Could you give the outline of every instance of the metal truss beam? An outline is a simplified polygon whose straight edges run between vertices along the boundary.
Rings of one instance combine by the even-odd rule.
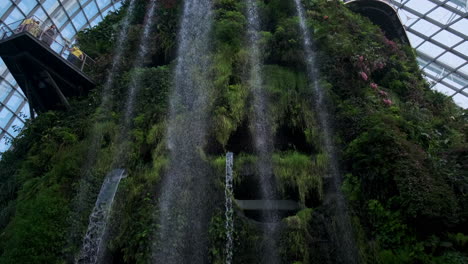
[[[458,93],[459,93],[467,97],[468,97],[468,93],[467,93],[463,90],[467,88],[466,87],[458,88],[449,83],[444,80],[442,80],[438,81],[438,77],[429,72],[424,72],[424,75],[428,77],[434,81],[442,84],[446,86],[455,92],[452,96]]]
[[[443,28],[445,25],[438,21],[431,18],[426,15],[433,11],[429,11],[425,13],[427,14],[423,14],[403,4],[397,3],[399,2],[393,1],[394,5],[398,7],[398,8],[406,11],[416,16],[420,19],[414,22],[409,26],[407,27],[409,28],[414,24],[422,18],[427,21],[439,27],[439,28]],[[466,39],[466,35],[460,32],[449,27],[448,26],[445,30],[463,39]],[[459,16],[463,18],[467,18],[468,17],[468,13],[464,13],[460,15]]]
[[[434,0],[429,0],[429,1],[450,11],[460,16],[465,16],[466,18],[466,11],[465,13],[455,8],[454,7],[447,4],[445,4],[449,1],[440,2],[442,1]],[[450,0],[450,2],[452,2],[458,5],[456,2],[457,1]]]
[[[468,75],[465,74],[461,72],[458,72],[456,68],[451,67],[451,66],[439,61],[432,58],[427,54],[421,51],[417,50],[416,53],[417,51],[418,56],[426,62],[427,62],[426,66],[422,68],[424,68],[428,65],[432,63],[433,63],[440,67],[441,68],[445,69],[451,73],[454,73],[460,76],[460,80],[452,80],[462,86],[468,84]],[[440,74],[443,74],[442,70]]]
[[[449,23],[440,28],[435,32],[428,37],[431,38],[432,38],[444,30],[445,30],[454,24],[463,19],[465,19],[461,16],[459,16],[459,17],[453,20]],[[423,41],[414,48],[416,49],[418,48],[425,43],[425,41]]]

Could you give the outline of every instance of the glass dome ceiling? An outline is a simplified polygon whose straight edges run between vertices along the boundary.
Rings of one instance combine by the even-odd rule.
[[[418,62],[422,69],[432,88],[448,96],[452,97],[457,104],[466,109],[468,108],[468,44],[467,40],[468,28],[468,0],[394,0],[390,1],[384,1],[391,5],[397,10],[412,45],[416,50]]]

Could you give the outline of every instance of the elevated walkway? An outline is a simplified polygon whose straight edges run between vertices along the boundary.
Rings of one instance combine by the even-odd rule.
[[[393,39],[397,39],[401,42],[406,44],[410,44],[408,37],[399,17],[397,12],[390,4],[385,1],[379,0],[354,0],[350,1],[345,1],[346,5],[353,11],[358,13],[368,18],[375,24],[379,26],[384,32],[387,38],[391,40]]]
[[[8,68],[28,99],[32,109],[39,113],[51,110],[70,109],[68,98],[78,96],[84,96],[96,85],[83,71],[92,60],[86,56],[81,60],[70,61],[65,59],[69,56],[74,56],[69,53],[67,44],[61,43],[49,37],[49,41],[44,41],[44,33],[37,35],[26,30],[20,30],[13,25],[11,28],[3,28],[0,32],[0,55]]]

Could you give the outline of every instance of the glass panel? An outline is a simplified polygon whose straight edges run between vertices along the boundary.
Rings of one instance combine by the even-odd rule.
[[[75,0],[73,1],[69,1],[65,4],[63,4],[65,9],[67,12],[69,16],[71,16],[77,11],[79,7],[79,3]]]
[[[456,94],[453,98],[454,102],[458,105],[466,109],[468,108],[468,97],[465,96],[461,94]]]
[[[1,82],[0,80],[0,102],[3,102],[5,99],[9,94],[13,88],[6,82],[2,80]]]
[[[47,19],[47,18],[46,14],[42,8],[38,8],[34,13],[34,17],[35,16],[40,20],[43,22]]]
[[[30,110],[29,105],[30,104],[26,103],[21,110],[18,115],[20,117],[24,119],[25,120],[30,118]]]
[[[465,65],[459,69],[459,72],[463,73],[467,75],[468,75],[468,64]]]
[[[453,68],[457,68],[458,67],[466,61],[450,52],[447,52],[436,60],[447,65]]]
[[[101,16],[100,15],[98,16],[92,21],[91,22],[91,27],[93,27],[97,25],[98,24],[103,20]]]
[[[61,28],[62,26],[67,20],[68,19],[63,8],[60,7],[56,13],[52,16],[52,19],[57,27],[57,28]]]
[[[23,101],[23,97],[21,96],[16,92],[14,92],[12,96],[10,98],[6,104],[12,111],[16,112]]]
[[[450,96],[454,94],[455,92],[455,91],[449,88],[442,84],[439,83],[437,84],[432,88],[435,90],[445,95]]]
[[[5,127],[6,125],[10,120],[13,115],[13,113],[8,110],[9,109],[3,108],[0,112],[0,127]]]
[[[0,58],[0,75],[4,75],[3,74],[7,68],[3,60]]]
[[[50,14],[52,14],[52,13],[58,5],[59,5],[57,0],[46,0],[42,5],[46,11]]]
[[[462,43],[456,47],[454,49],[459,52],[463,54],[468,54],[468,42],[466,41]]]
[[[21,88],[19,87],[15,87],[15,91],[22,96],[22,98],[26,100],[26,97],[23,92]]]
[[[12,11],[5,20],[5,24],[10,24],[14,22],[16,22],[25,18],[23,14],[21,13],[19,9],[15,8]]]
[[[431,63],[425,67],[424,70],[425,74],[434,78],[437,79],[441,77],[443,77],[443,75],[447,73],[446,71],[437,64],[433,63]]]
[[[468,4],[466,0],[449,0],[448,3],[450,5],[457,8],[458,7],[465,8],[465,9],[467,8],[467,4]]]
[[[411,28],[426,36],[429,36],[436,32],[439,28],[439,27],[425,20],[419,20],[418,22],[411,26]]]
[[[451,28],[461,33],[461,32],[465,32],[465,36],[466,34],[466,30],[468,27],[468,19],[463,19],[459,21],[451,26],[449,27]]]
[[[8,72],[8,73],[5,77],[5,78],[12,86],[16,86],[17,85],[16,81],[12,75]]]
[[[422,57],[417,57],[417,60],[416,58],[418,65],[419,63],[420,67],[426,67],[424,66],[428,65],[429,62],[428,61],[421,58]]]
[[[115,3],[114,6],[115,11],[116,10],[120,9],[120,8],[122,5],[122,1]]]
[[[450,73],[447,77],[442,80],[456,88],[456,89],[460,89],[464,87],[468,84],[468,81],[459,75],[454,73]]]
[[[18,3],[18,7],[26,14],[29,14],[33,8],[37,5],[37,1],[35,0],[23,0]]]
[[[103,9],[110,4],[111,1],[109,0],[98,0],[96,1],[98,5],[101,10]]]
[[[441,7],[439,7],[427,15],[429,17],[445,25],[452,19],[455,19],[459,17],[459,16],[453,13],[445,8]]]
[[[407,1],[407,3],[405,5],[423,14],[427,13],[430,10],[437,5],[427,0],[420,0],[418,1]]]
[[[423,41],[423,39],[417,36],[410,32],[407,32],[408,37],[412,46],[415,47],[422,43]]]
[[[73,24],[74,24],[76,29],[79,31],[86,23],[87,22],[85,17],[81,10],[76,16],[72,18]]]
[[[4,152],[8,150],[10,146],[10,143],[9,143],[11,139],[7,136],[5,135],[4,137],[0,138],[0,152]]]
[[[90,3],[83,8],[85,13],[88,18],[89,19],[93,18],[98,12],[98,8],[94,2],[95,1],[91,1]]]
[[[4,1],[0,1],[0,17],[3,16],[3,15],[11,5],[11,2],[8,0]]]
[[[102,16],[105,17],[106,17],[109,12],[114,10],[111,8],[113,7],[110,7],[102,11]]]
[[[56,53],[60,54],[64,48],[65,47],[57,42],[53,42],[50,47],[52,47],[50,48],[56,52]]]
[[[426,41],[425,43],[421,45],[418,49],[418,51],[425,53],[427,56],[431,57],[435,57],[441,54],[441,53],[445,50],[431,43]]]
[[[62,36],[68,40],[72,39],[76,34],[75,30],[72,25],[71,23],[68,23],[66,27],[61,30]]]
[[[448,46],[448,47],[452,47],[454,45],[458,43],[462,40],[461,38],[445,30],[443,30],[437,34],[433,37],[433,39]]]
[[[19,134],[21,130],[24,126],[24,123],[18,118],[14,118],[13,122],[7,130],[13,137],[15,137]]]

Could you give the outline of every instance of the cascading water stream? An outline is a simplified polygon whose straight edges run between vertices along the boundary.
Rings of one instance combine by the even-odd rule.
[[[225,190],[225,214],[226,244],[226,264],[231,264],[233,256],[233,234],[234,228],[233,217],[233,213],[234,213],[232,204],[233,188],[233,153],[229,151],[226,155],[226,167]]]
[[[89,219],[88,230],[84,238],[81,253],[77,263],[82,263],[91,264],[98,263],[100,258],[103,254],[106,244],[105,234],[107,225],[112,207],[113,199],[118,189],[121,177],[117,178],[111,175],[106,177],[103,184],[95,206]],[[134,110],[135,98],[141,86],[141,80],[138,73],[134,72],[131,76],[124,115],[118,139],[117,153],[114,156],[111,168],[118,168],[125,164],[127,145],[124,139],[128,138],[128,132],[130,129]],[[139,51],[134,63],[134,68],[142,67],[144,58],[148,55],[149,48],[150,32],[154,24],[154,17],[156,9],[156,0],[151,0],[144,22],[143,31],[139,46]],[[117,171],[121,171],[121,169],[114,169],[113,172]]]
[[[110,70],[109,71],[106,81],[102,88],[101,103],[99,109],[100,118],[104,118],[107,116],[111,106],[112,97],[111,88],[113,87],[116,74],[120,69],[124,48],[127,42],[130,23],[130,21],[134,13],[136,0],[131,0],[130,2],[120,30],[118,36]],[[91,145],[89,149],[86,162],[84,167],[84,171],[87,172],[93,165],[96,159],[96,153],[102,138],[102,133],[99,128],[102,120],[98,120],[93,127],[91,135],[92,136]]]
[[[135,100],[137,95],[141,87],[141,75],[134,70],[131,75],[130,80],[125,107],[125,110],[120,132],[120,135],[118,139],[119,145],[117,149],[118,152],[114,158],[113,167],[121,167],[125,160],[128,147],[126,139],[128,138],[128,134],[132,124],[133,114],[134,116]],[[156,6],[157,6],[156,0],[151,0],[144,22],[143,30],[138,49],[138,53],[134,61],[133,68],[136,69],[142,67],[146,57],[149,55],[150,33],[155,21]]]
[[[306,57],[307,74],[314,91],[314,107],[322,134],[322,144],[329,158],[329,172],[332,182],[332,186],[326,191],[325,198],[325,204],[333,214],[334,220],[335,246],[339,254],[339,263],[358,263],[358,256],[352,227],[348,212],[346,201],[340,189],[341,183],[341,177],[337,157],[337,152],[332,141],[333,132],[329,121],[330,119],[326,103],[325,93],[320,86],[318,71],[316,63],[316,55],[313,49],[313,43],[307,27],[301,0],[295,0],[296,10],[299,17],[300,28],[302,33],[303,45]]]
[[[272,160],[273,147],[271,125],[269,117],[267,97],[264,89],[262,86],[262,67],[262,63],[260,59],[260,50],[259,43],[260,37],[259,33],[260,29],[260,23],[257,4],[256,0],[247,0],[247,17],[248,21],[247,28],[247,36],[249,47],[249,57],[250,67],[248,83],[253,95],[253,113],[250,125],[254,142],[255,151],[258,157],[256,168],[260,181],[260,194],[268,208],[273,208],[274,204],[269,204],[276,200],[275,187],[276,186],[272,167]],[[262,211],[262,216],[264,224],[264,241],[265,249],[262,258],[263,263],[278,263],[276,239],[279,217],[273,209],[272,211]]]
[[[203,158],[203,148],[206,142],[208,111],[208,97],[211,87],[209,80],[208,70],[211,66],[209,56],[210,33],[212,25],[212,2],[208,0],[185,0],[178,35],[178,57],[174,71],[173,88],[170,95],[170,107],[168,120],[167,143],[170,161],[160,188],[159,209],[155,217],[159,223],[155,242],[153,246],[153,263],[207,263],[207,242],[210,204],[209,171],[207,163]]]
[[[109,173],[106,177],[103,183],[94,208],[89,218],[89,226],[83,241],[83,246],[79,257],[76,262],[80,264],[91,264],[98,263],[102,256],[104,244],[103,241],[104,234],[106,229],[110,212],[118,186],[125,172],[123,169],[116,169]]]
[[[102,99],[101,106],[104,111],[108,110],[109,104],[112,98],[111,93],[111,89],[114,85],[115,75],[118,71],[120,69],[121,61],[123,55],[124,47],[128,38],[128,32],[130,24],[130,21],[134,13],[135,5],[136,0],[131,0],[128,7],[127,13],[123,21],[121,30],[120,31],[118,37],[117,45],[115,49],[115,53],[112,59],[112,64],[103,89]]]
[[[102,120],[107,117],[111,107],[112,97],[111,88],[113,87],[116,74],[120,69],[124,48],[128,39],[128,33],[131,19],[134,13],[136,0],[131,0],[129,4],[119,32],[117,36],[115,48],[111,66],[105,82],[102,89],[101,99],[101,103],[99,108],[98,119],[91,129],[91,143],[88,149],[87,157],[82,169],[83,177],[80,182],[76,197],[73,202],[75,210],[71,218],[69,244],[72,245],[79,239],[81,239],[80,229],[81,221],[80,217],[86,209],[88,203],[85,201],[89,198],[92,188],[92,176],[90,171],[96,161],[97,150],[101,143],[103,135],[101,128]]]

